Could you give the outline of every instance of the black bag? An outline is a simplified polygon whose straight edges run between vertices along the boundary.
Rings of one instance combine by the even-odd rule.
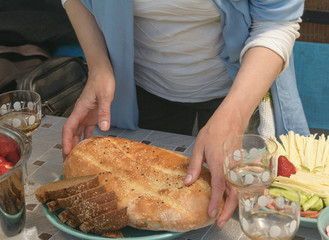
[[[23,76],[18,82],[17,89],[22,90],[31,90],[40,93],[42,105],[42,115],[51,115],[67,117],[70,115],[74,107],[76,101],[80,95],[88,78],[88,71],[87,66],[83,58],[77,57],[65,57],[57,57],[46,60],[29,73]]]

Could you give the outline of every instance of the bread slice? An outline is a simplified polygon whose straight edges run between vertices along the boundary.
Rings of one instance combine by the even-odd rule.
[[[91,232],[98,235],[101,235],[107,232],[121,229],[127,226],[129,219],[128,215],[125,215],[116,219],[112,222],[110,222],[107,224],[99,226],[95,226]]]
[[[114,238],[124,238],[124,237],[123,233],[119,230],[116,230],[112,231],[106,232],[100,235],[103,237]]]
[[[72,207],[65,210],[58,214],[58,218],[64,223],[69,219],[82,213],[89,209],[92,209],[99,205],[109,202],[110,202],[117,199],[117,197],[113,190],[109,192],[106,192],[95,196],[95,197],[87,199],[83,201],[77,205],[73,206]]]
[[[112,201],[99,205],[95,206],[97,207],[87,209],[79,214],[77,215],[70,215],[69,219],[66,222],[67,225],[73,228],[75,228],[77,227],[84,222],[96,217],[100,215],[108,212],[117,209],[117,202],[116,200],[112,200]]]
[[[53,200],[59,198],[64,198],[84,191],[95,187],[99,185],[98,175],[94,174],[85,176],[70,178],[65,179],[43,185],[37,189],[36,188],[35,195],[39,202],[44,203],[49,200]]]
[[[125,206],[125,208],[117,209],[108,212],[91,219],[81,224],[79,227],[80,230],[86,233],[91,232],[98,234],[101,234],[110,231],[117,230],[121,228],[122,228],[128,224],[128,220],[127,209]]]
[[[47,205],[50,211],[51,212],[55,211],[61,208],[65,208],[73,206],[78,204],[85,200],[93,197],[99,194],[105,193],[106,191],[106,189],[104,185],[100,185],[96,187],[95,188],[89,189],[83,192],[78,193],[74,195],[64,198],[59,198],[50,202],[47,203]]]

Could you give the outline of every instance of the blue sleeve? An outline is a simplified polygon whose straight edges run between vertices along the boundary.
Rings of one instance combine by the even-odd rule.
[[[249,6],[250,12],[251,17],[254,22],[267,21],[293,21],[297,19],[302,16],[304,9],[304,0],[250,0]]]
[[[81,0],[81,1],[89,11],[93,14],[93,6],[92,2],[94,1],[90,0]]]

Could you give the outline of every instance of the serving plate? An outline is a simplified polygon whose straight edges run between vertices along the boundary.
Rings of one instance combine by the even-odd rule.
[[[183,232],[178,232],[156,231],[151,231],[138,229],[131,227],[127,226],[121,230],[125,238],[115,238],[118,240],[170,240],[178,237],[184,234]],[[109,238],[102,237],[94,234],[85,233],[77,229],[72,228],[65,224],[61,222],[57,215],[62,211],[58,211],[50,212],[46,204],[42,204],[43,211],[47,219],[56,227],[60,230],[70,235],[74,236],[78,238],[89,240],[109,240]],[[64,177],[61,176],[54,180],[55,181],[61,180]]]
[[[313,228],[317,228],[317,219],[311,218],[300,217],[300,226],[304,227]]]
[[[151,231],[144,230],[133,228],[128,226],[122,229],[121,230],[125,238],[115,238],[120,240],[170,240],[178,237],[185,234],[181,232]],[[56,227],[60,230],[70,235],[74,236],[78,238],[92,240],[109,240],[109,238],[102,237],[92,234],[88,234],[81,231],[77,229],[72,228],[65,224],[63,224],[57,216],[60,211],[50,212],[46,204],[42,204],[43,211],[47,219]]]

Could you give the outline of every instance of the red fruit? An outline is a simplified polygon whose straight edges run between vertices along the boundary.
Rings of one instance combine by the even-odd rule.
[[[3,157],[0,156],[0,166],[3,162],[4,163],[8,161]]]
[[[278,176],[290,177],[291,175],[296,173],[296,169],[294,165],[284,156],[280,155],[278,159]]]
[[[11,168],[15,165],[9,162],[5,162],[1,164],[0,165],[0,175],[2,175],[11,169]]]
[[[11,162],[14,164],[15,164],[19,161],[20,157],[20,148],[17,142],[15,141],[11,138],[5,135],[1,134],[0,135],[0,157],[4,157],[6,160]]]

